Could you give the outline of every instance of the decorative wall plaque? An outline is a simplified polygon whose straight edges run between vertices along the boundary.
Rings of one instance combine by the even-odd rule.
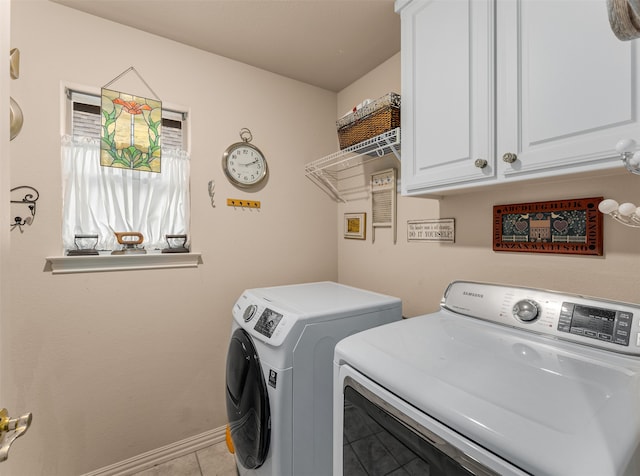
[[[434,242],[455,243],[455,218],[444,218],[442,219],[431,219],[407,221],[407,240],[410,242]]]
[[[597,209],[602,197],[572,199],[493,206],[493,251],[527,252],[596,255],[601,256],[603,252],[602,215]]]

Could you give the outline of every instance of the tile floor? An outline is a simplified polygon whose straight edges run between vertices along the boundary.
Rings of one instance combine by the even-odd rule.
[[[134,476],[236,476],[235,462],[233,456],[229,453],[225,441],[202,449],[135,474]]]

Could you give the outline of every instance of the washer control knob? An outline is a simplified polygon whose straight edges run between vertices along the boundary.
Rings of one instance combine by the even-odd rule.
[[[530,322],[535,321],[539,314],[539,309],[538,305],[535,301],[526,299],[517,302],[512,309],[513,315],[521,321],[526,322]]]
[[[250,304],[245,310],[243,316],[244,321],[247,322],[251,320],[254,316],[258,307],[254,304]]]

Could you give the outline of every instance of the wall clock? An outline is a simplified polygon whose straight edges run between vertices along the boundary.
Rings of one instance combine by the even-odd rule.
[[[227,148],[223,155],[222,162],[222,167],[227,177],[232,184],[241,188],[251,188],[257,186],[265,180],[268,174],[268,168],[266,159],[263,153],[256,147],[250,143],[252,139],[252,135],[249,129],[243,128],[240,133],[241,142],[234,143]]]

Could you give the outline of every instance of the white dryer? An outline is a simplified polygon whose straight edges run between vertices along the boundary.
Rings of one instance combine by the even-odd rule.
[[[233,324],[226,369],[226,402],[231,438],[233,442],[238,470],[241,475],[300,476],[330,476],[332,471],[332,362],[335,345],[341,339],[357,332],[401,319],[401,299],[330,282],[321,282],[245,290],[233,307]]]
[[[640,305],[521,287],[457,281],[448,286],[438,312],[371,329],[342,340],[335,348],[335,476],[387,474],[518,476],[638,476],[640,472]]]

